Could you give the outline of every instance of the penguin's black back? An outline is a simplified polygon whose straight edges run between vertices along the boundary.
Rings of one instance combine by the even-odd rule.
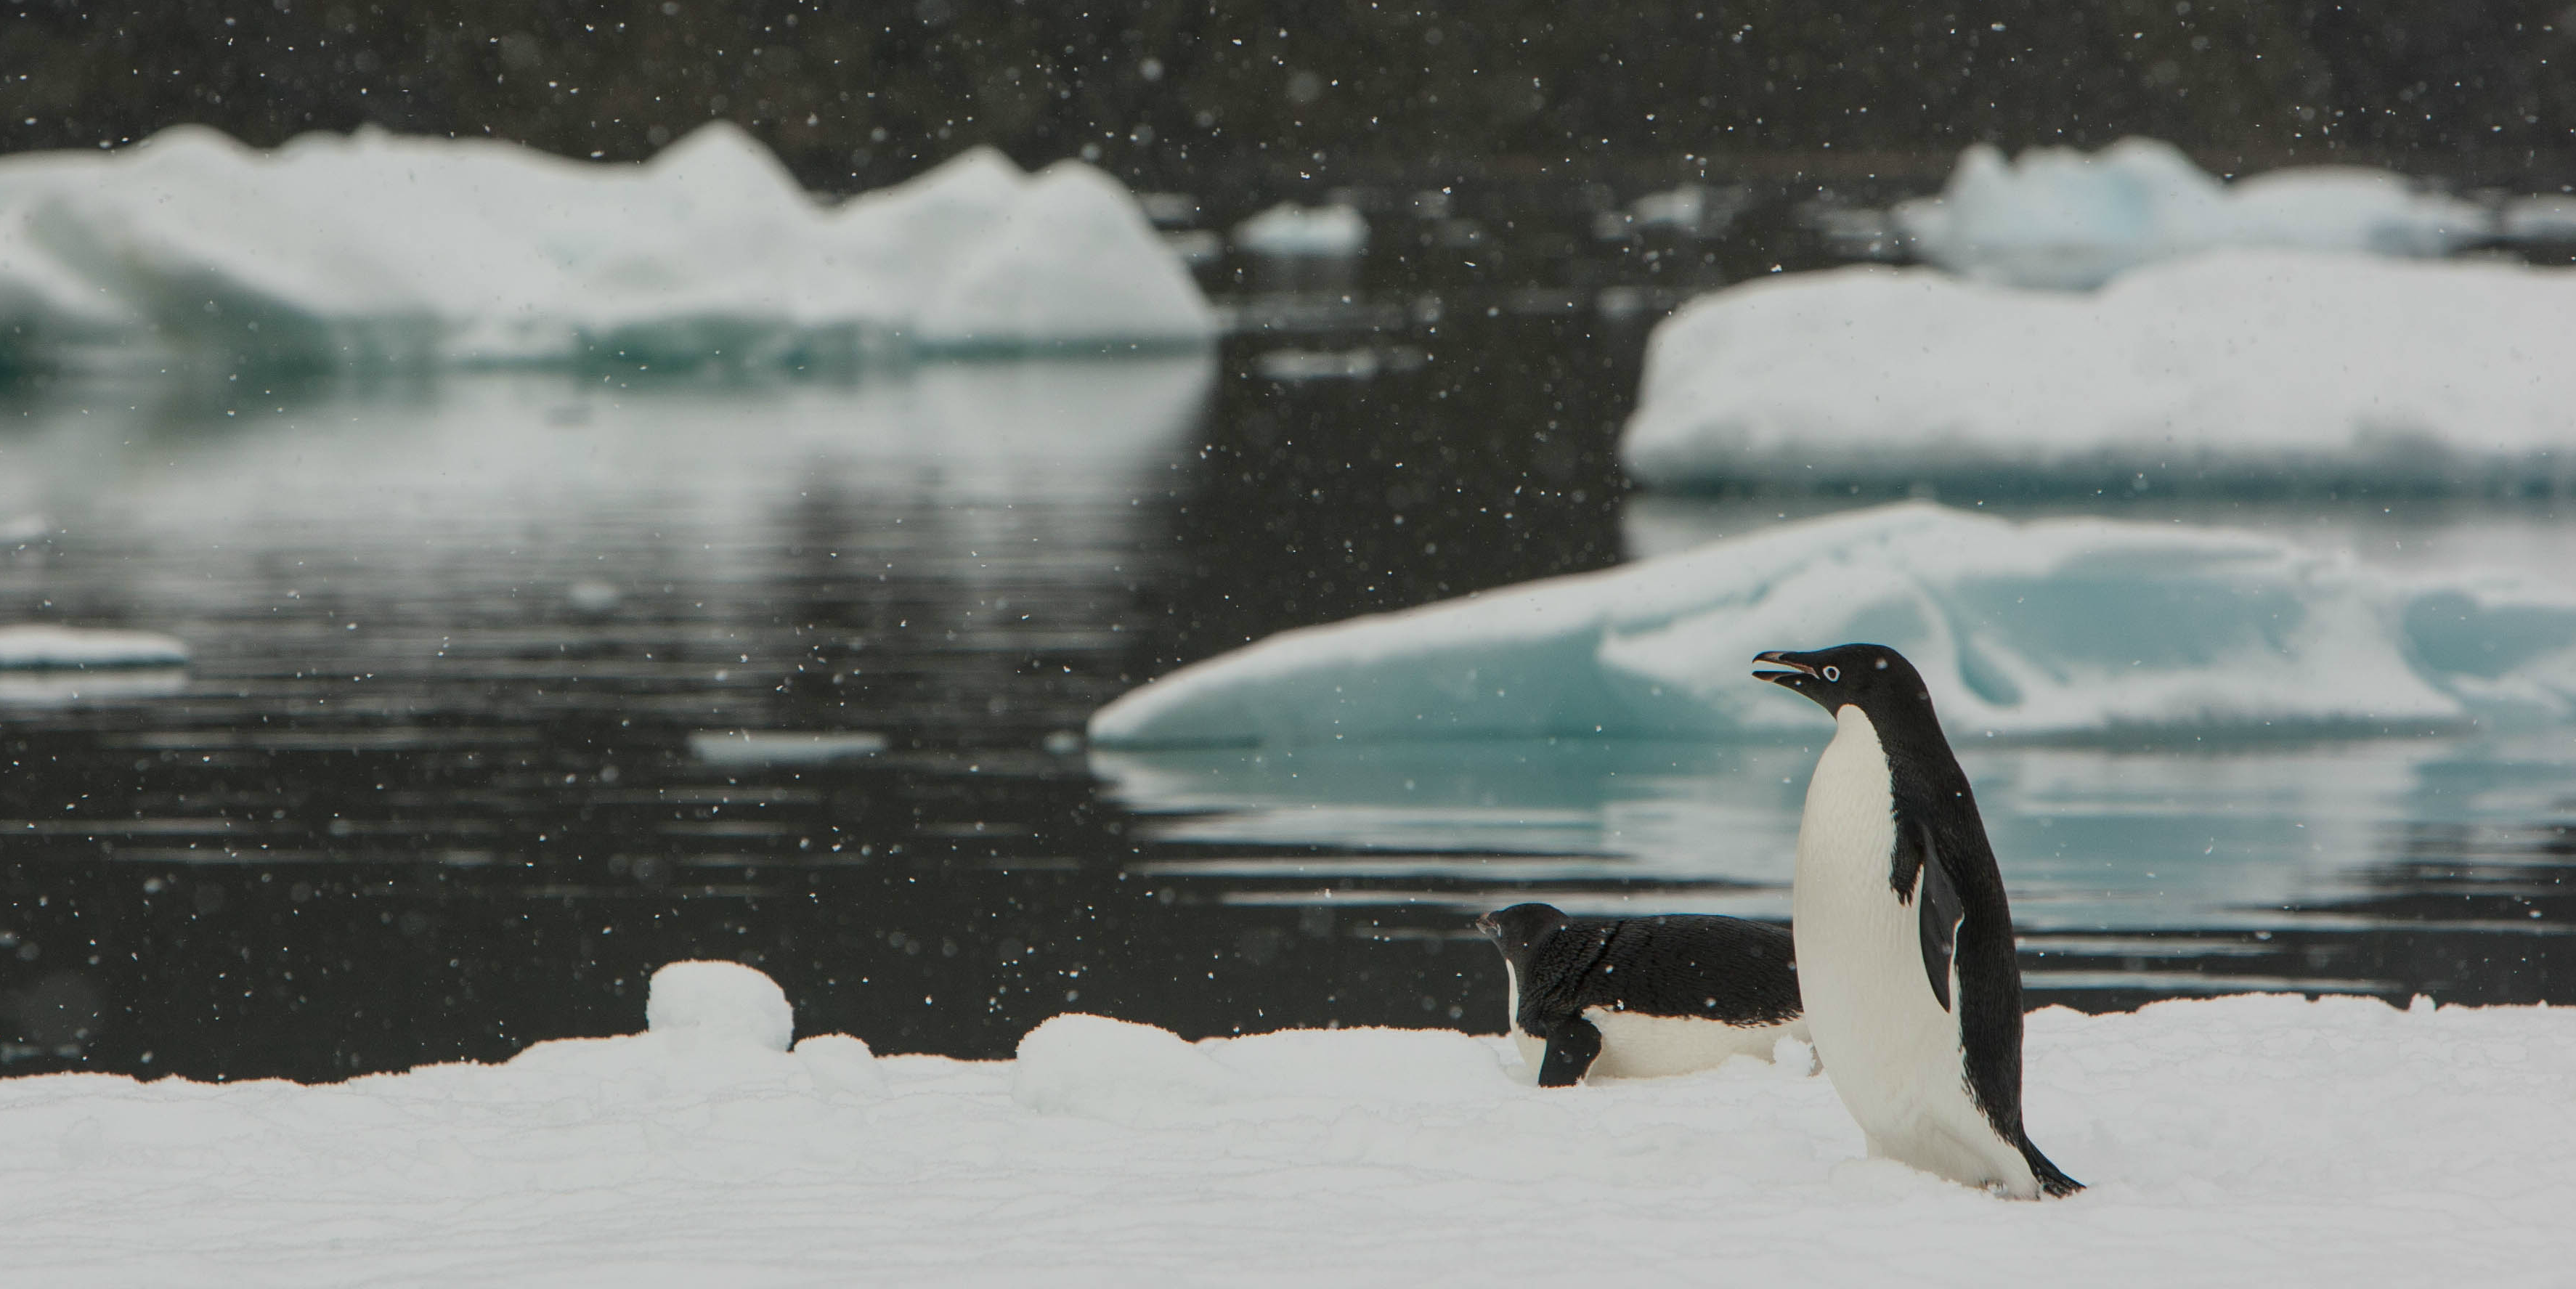
[[[1949,744],[1918,675],[1898,658],[1912,693],[1864,705],[1888,763],[1896,835],[1889,880],[1900,901],[1913,901],[1919,877],[1927,902],[1939,897],[1958,919],[1952,951],[1961,996],[1949,1001],[1959,1012],[1965,1074],[1973,1097],[2003,1139],[2018,1146],[2048,1194],[2065,1194],[2081,1188],[2031,1145],[2021,1115],[2023,996],[2008,896],[1970,785]],[[1937,873],[1921,872],[1926,863],[1937,864]]]
[[[1526,1031],[1544,1034],[1554,1021],[1596,1007],[1660,1016],[1706,1019],[1736,1025],[1768,1025],[1794,1020],[1802,1014],[1795,972],[1792,935],[1783,927],[1724,916],[1665,915],[1624,919],[1570,918],[1527,948],[1526,961],[1514,962],[1522,992],[1520,1019]]]

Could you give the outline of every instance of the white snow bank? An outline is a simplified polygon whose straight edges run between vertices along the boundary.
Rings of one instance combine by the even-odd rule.
[[[0,670],[140,668],[184,667],[191,655],[184,642],[164,634],[131,630],[70,627],[52,624],[15,624],[0,627]]]
[[[789,1284],[865,1277],[890,1282],[1404,1284],[1628,1280],[1976,1286],[2065,1275],[2108,1287],[2206,1283],[2548,1283],[2563,1271],[2563,1216],[2576,1197],[2576,1119],[2565,1112],[2576,1012],[2530,1008],[2394,1010],[2374,1001],[2270,996],[2170,1003],[2099,1018],[2051,1008],[2030,1017],[2026,1108],[2033,1136],[2091,1190],[2064,1202],[2017,1204],[1874,1160],[1824,1078],[1751,1060],[1692,1076],[1543,1091],[1517,1081],[1504,1041],[1449,1032],[1305,1031],[1196,1043],[1094,1017],[1062,1017],[1034,1031],[1016,1063],[873,1057],[847,1037],[808,1038],[793,1050],[680,1050],[649,1036],[543,1043],[502,1066],[444,1065],[324,1087],[66,1075],[0,1080],[0,1204],[10,1216],[10,1273],[23,1283],[494,1284]]]
[[[2151,487],[2204,476],[2277,480],[2330,467],[2411,479],[2568,481],[2576,426],[2576,364],[2564,360],[2562,339],[2576,333],[2576,271],[2487,263],[2412,264],[2286,252],[2232,251],[2140,269],[2087,296],[2025,291],[1962,281],[1933,271],[1859,267],[1769,278],[1702,297],[1657,327],[1622,450],[1630,472],[1649,484],[1674,487],[1727,479],[1812,483],[1825,475],[1905,478],[1924,470],[2082,475],[2093,488],[2107,470]]]
[[[833,205],[808,195],[758,142],[734,126],[706,125],[644,164],[577,162],[494,141],[313,133],[263,153],[203,127],[173,127],[132,148],[0,157],[0,318],[19,345],[0,365],[107,343],[293,363],[618,362],[812,365],[905,350],[1205,342],[1215,331],[1210,310],[1123,188],[1075,162],[1028,177],[992,149],[975,149],[908,183]]]
[[[1816,734],[1823,720],[1807,700],[1748,678],[1754,652],[1868,640],[1899,647],[1922,670],[1953,738],[2282,731],[2366,733],[2576,717],[2576,598],[2498,581],[2397,578],[2255,533],[2085,519],[2014,522],[1925,503],[1906,503],[1797,522],[1638,563],[1280,635],[1167,675],[1096,712],[1089,733],[1095,747],[1146,747],[1588,736],[1706,739]]]
[[[1923,258],[1964,275],[2017,286],[2088,289],[2146,262],[2223,247],[2286,247],[2410,257],[2435,257],[2494,233],[2491,215],[2476,205],[2425,191],[2400,174],[2355,167],[2289,168],[2227,184],[2199,169],[2179,149],[2159,141],[2131,137],[2089,156],[2074,148],[2033,148],[2010,162],[1990,143],[1968,147],[1939,197],[1899,203],[1892,214]]]
[[[1354,208],[1342,204],[1308,207],[1284,201],[1239,224],[1233,232],[1237,247],[1256,255],[1284,258],[1346,258],[1356,256],[1365,248],[1369,231],[1365,218]]]

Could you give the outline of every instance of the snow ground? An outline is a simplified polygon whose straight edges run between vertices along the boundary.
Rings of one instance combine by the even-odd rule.
[[[2565,1210],[2576,1193],[2576,1128],[2566,1071],[2576,1064],[2576,1010],[2392,1008],[2371,1000],[2258,996],[2179,1002],[2099,1018],[2051,1008],[2030,1018],[2027,1115],[2043,1148],[2093,1189],[2061,1203],[2009,1202],[1869,1159],[1825,1077],[1747,1059],[1695,1076],[1549,1091],[1527,1086],[1505,1040],[1443,1031],[1300,1031],[1190,1044],[1159,1029],[1067,1015],[1032,1030],[1011,1063],[872,1056],[856,1038],[817,1035],[784,1052],[775,987],[749,969],[697,964],[686,1000],[656,1005],[648,1034],[540,1044],[503,1065],[441,1065],[332,1085],[143,1083],[99,1074],[0,1079],[0,1249],[15,1284],[146,1285],[1454,1283],[1596,1282],[1989,1285],[2039,1278],[2095,1285],[2565,1283]]]
[[[2235,250],[2149,265],[2089,294],[2003,288],[1923,269],[1850,268],[1767,278],[1700,297],[1657,327],[1621,452],[1631,475],[1658,488],[1768,479],[1811,487],[1821,479],[2079,478],[2087,492],[2107,480],[2167,492],[2206,480],[2227,484],[2363,478],[2468,488],[2576,481],[2566,447],[2576,433],[2576,363],[2563,362],[2556,340],[2576,332],[2576,272],[2488,262],[2422,263],[2297,251]]]
[[[831,204],[809,195],[760,143],[734,126],[715,122],[642,164],[577,162],[490,140],[312,133],[264,153],[204,127],[177,127],[113,152],[30,152],[0,159],[0,362],[150,363],[193,351],[244,361],[351,367],[506,362],[827,367],[919,351],[1202,344],[1214,335],[1214,315],[1122,186],[1091,167],[1066,161],[1031,177],[992,149],[973,149],[905,184]]]
[[[2425,190],[2404,176],[2382,170],[2342,166],[2294,167],[2223,184],[2167,142],[2131,137],[2091,155],[2073,148],[2034,148],[2009,161],[1990,143],[1966,148],[1940,196],[1900,203],[1892,213],[1923,258],[1966,276],[2018,286],[2087,290],[2145,262],[2223,247],[2288,247],[2406,257],[2437,257],[2479,239],[2515,232],[2478,205]]]
[[[1141,748],[1589,737],[1726,740],[1814,734],[1813,706],[1748,678],[1754,652],[1870,639],[1901,649],[1923,673],[1954,741],[1974,736],[2082,737],[2388,734],[2447,728],[2535,726],[2576,717],[2576,591],[2469,571],[2396,575],[2256,532],[2110,520],[2054,519],[2023,523],[1927,503],[1901,503],[1790,523],[1596,573],[1547,579],[1402,611],[1285,632],[1161,677],[1095,713],[1089,730],[1095,746]]]

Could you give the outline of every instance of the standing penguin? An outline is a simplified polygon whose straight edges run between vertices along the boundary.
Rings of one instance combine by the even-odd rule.
[[[1769,1060],[1782,1036],[1806,1041],[1790,933],[1776,926],[1721,916],[1671,915],[1630,918],[1572,918],[1546,903],[1525,903],[1487,914],[1475,925],[1495,942],[1504,958],[1511,988],[1510,1033],[1543,1087],[1573,1086],[1591,1074],[1636,1078],[1669,1076],[1713,1067],[1738,1054]]]
[[[1814,652],[1764,652],[1754,660],[1787,669],[1753,674],[1809,697],[1834,716],[1837,730],[1813,772],[1797,841],[1792,922],[1803,996],[1815,1048],[1841,1099],[1865,1132],[1871,1153],[1971,1185],[1992,1187],[2019,1198],[2068,1195],[2082,1188],[2030,1143],[2021,1112],[2023,1014],[2020,979],[2006,893],[1967,779],[1946,742],[1924,683],[1907,659],[1883,645],[1850,644]]]

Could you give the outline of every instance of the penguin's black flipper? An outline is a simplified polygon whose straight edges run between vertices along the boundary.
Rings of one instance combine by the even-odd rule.
[[[1578,1084],[1600,1052],[1602,1041],[1599,1030],[1579,1014],[1566,1018],[1547,1035],[1547,1045],[1539,1070],[1538,1085],[1542,1087],[1566,1087]]]
[[[1964,917],[1964,904],[1940,856],[1929,826],[1916,829],[1919,847],[1916,900],[1924,965],[1931,988],[1945,1012],[1952,1010],[1950,980],[1958,929]]]

